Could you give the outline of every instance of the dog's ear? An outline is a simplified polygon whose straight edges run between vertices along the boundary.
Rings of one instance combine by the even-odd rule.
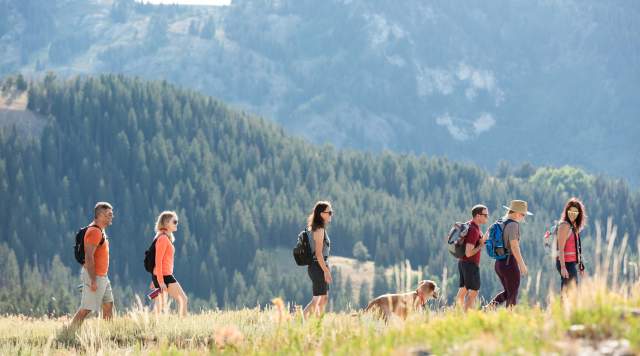
[[[418,287],[418,291],[422,291],[422,293],[426,293],[427,294],[431,293],[435,295],[437,292],[437,286],[435,282],[431,280],[423,280],[419,282]],[[433,297],[437,298],[436,296]]]
[[[431,285],[433,284],[431,281],[427,280],[421,280],[418,284],[417,290],[418,292],[427,293],[431,291],[433,286]]]

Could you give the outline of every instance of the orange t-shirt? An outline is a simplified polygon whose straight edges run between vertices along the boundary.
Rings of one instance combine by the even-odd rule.
[[[95,272],[97,276],[106,276],[108,271],[109,263],[109,247],[108,240],[105,239],[104,243],[101,245],[99,244],[103,237],[101,229],[95,226],[90,226],[87,230],[84,237],[84,242],[85,246],[89,245],[89,244],[97,246],[94,254],[95,266]]]
[[[163,282],[163,276],[173,275],[174,257],[175,249],[169,238],[165,233],[157,237],[156,246],[156,254],[155,261],[154,274],[158,280],[158,282]]]

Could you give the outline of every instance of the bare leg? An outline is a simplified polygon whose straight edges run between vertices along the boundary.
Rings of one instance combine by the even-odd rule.
[[[79,328],[82,324],[84,320],[91,312],[91,310],[83,309],[79,309],[74,316],[70,326],[71,329],[75,329]]]
[[[305,308],[304,311],[304,316],[306,320],[311,314],[317,315],[317,308],[322,296],[313,296],[311,300]]]
[[[329,299],[328,294],[327,295],[321,296],[320,302],[317,309],[318,313],[318,316],[322,315],[325,311],[325,308],[328,303]]]
[[[178,302],[179,310],[179,314],[182,318],[187,315],[188,303],[188,298],[178,282],[172,283],[168,285],[167,289],[169,294],[172,298]]]
[[[464,305],[464,309],[466,312],[469,308],[473,308],[475,304],[476,298],[478,294],[478,291],[472,290],[468,290],[468,291],[465,304]]]
[[[154,312],[156,316],[157,316],[166,311],[166,300],[167,294],[165,293],[159,293],[155,299],[154,300]]]
[[[465,305],[465,298],[467,295],[468,290],[464,287],[460,287],[456,297],[456,301],[457,301],[456,305],[460,307],[464,307]]]
[[[108,302],[110,303],[104,303],[102,306],[103,312],[103,316],[104,320],[111,320],[113,316],[113,302]]]

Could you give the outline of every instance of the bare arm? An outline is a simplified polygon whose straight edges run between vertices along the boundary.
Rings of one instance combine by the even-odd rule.
[[[466,257],[470,257],[474,255],[480,251],[483,247],[487,237],[488,237],[488,230],[478,241],[478,246],[474,246],[473,244],[467,243],[465,247],[465,253]]]
[[[511,240],[510,243],[511,248],[511,252],[515,258],[522,273],[522,274],[526,275],[528,272],[526,265],[521,254],[520,248],[518,240]]]
[[[324,233],[325,233],[324,229],[320,228],[313,232],[314,243],[315,245],[315,255],[319,265],[325,273],[330,272],[324,260],[324,256],[322,254],[324,238]]]
[[[465,253],[466,257],[470,257],[476,254],[481,248],[482,250],[483,245],[482,243],[480,244],[476,247],[472,244],[467,243],[465,247]]]
[[[155,260],[155,275],[157,279],[159,285],[164,285],[164,280],[162,272],[163,261],[165,254],[167,246],[168,239],[163,234],[157,237],[156,243]]]
[[[565,264],[565,260],[564,249],[567,241],[569,237],[569,226],[566,224],[561,224],[558,228],[558,255],[560,263],[561,268],[566,268]]]
[[[97,246],[92,244],[85,244],[84,248],[85,250],[85,262],[84,266],[88,273],[91,280],[91,281],[95,281],[96,279],[95,264],[95,260],[94,255],[97,248]]]

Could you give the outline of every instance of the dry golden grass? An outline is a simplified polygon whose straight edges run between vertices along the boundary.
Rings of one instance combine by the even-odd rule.
[[[71,353],[112,355],[131,354],[193,354],[214,353],[251,354],[396,354],[425,350],[439,354],[533,354],[550,353],[567,354],[571,347],[596,350],[612,340],[625,340],[614,344],[621,350],[638,353],[640,348],[640,284],[628,285],[613,290],[603,278],[586,278],[578,290],[571,291],[562,299],[551,296],[548,308],[519,306],[512,310],[502,309],[490,312],[472,311],[466,314],[455,308],[446,308],[413,313],[406,320],[392,319],[388,325],[368,314],[329,313],[320,319],[303,320],[299,310],[292,315],[282,299],[273,300],[274,306],[265,310],[249,309],[234,311],[211,311],[180,318],[175,315],[156,316],[139,305],[107,322],[97,319],[88,320],[76,334],[66,332],[64,326],[69,322],[68,318],[54,319],[32,319],[16,316],[0,317],[0,354],[67,354]]]

